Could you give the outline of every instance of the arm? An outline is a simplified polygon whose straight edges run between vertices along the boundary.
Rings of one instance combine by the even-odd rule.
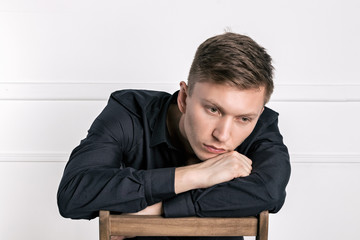
[[[177,194],[189,191],[195,189],[208,188],[220,183],[226,182],[239,177],[244,177],[248,176],[251,172],[252,168],[252,161],[245,156],[235,151],[225,153],[213,158],[197,164],[190,165],[183,167],[176,168],[175,175],[175,193]]]
[[[168,168],[164,169],[146,170],[136,170],[132,168],[121,168],[118,163],[117,154],[109,152],[114,151],[110,146],[102,146],[98,144],[82,144],[79,150],[75,151],[66,168],[58,190],[58,202],[59,210],[62,216],[77,219],[91,219],[97,216],[100,209],[104,209],[119,212],[137,212],[161,200],[174,196],[174,192],[172,184],[165,184],[159,185],[160,182],[172,182],[174,178],[174,169]],[[105,154],[101,151],[94,150],[92,153],[77,153],[82,149],[87,147],[95,149],[100,147],[108,153]],[[101,166],[99,166],[99,160],[101,160]]]
[[[246,155],[253,161],[251,175],[245,177],[241,177],[206,188],[197,189],[182,193],[171,199],[164,201],[163,205],[164,211],[164,215],[168,217],[183,216],[234,216],[236,217],[253,215],[257,214],[263,210],[270,210],[270,212],[277,212],[283,205],[285,198],[285,188],[289,179],[290,171],[289,157],[287,149],[283,142],[277,127],[277,120],[264,131],[254,139]]]
[[[175,175],[175,168],[167,168],[148,170],[138,170],[140,162],[147,162],[139,158],[135,168],[125,166],[134,163],[134,156],[130,157],[129,152],[137,154],[138,149],[133,146],[138,146],[137,140],[143,135],[133,134],[140,128],[134,126],[136,118],[114,100],[110,99],[109,103],[92,125],[86,138],[72,153],[63,175],[58,191],[58,207],[62,216],[76,219],[83,218],[90,219],[96,217],[100,209],[108,210],[123,213],[138,212],[144,209],[147,213],[156,210],[157,215],[161,213],[153,205],[163,200],[175,196],[175,192],[179,193],[198,188],[211,186],[221,182],[230,180],[236,176],[217,174],[216,178],[211,178],[204,176],[210,172],[219,172],[215,170],[224,167],[216,161],[211,161],[192,167],[185,167],[177,169]],[[203,182],[192,181],[199,179]],[[205,177],[198,178],[199,174]]]
[[[119,105],[110,100],[108,105],[92,125],[86,138],[80,145],[73,150],[64,172],[58,191],[58,204],[59,210],[62,216],[76,219],[89,219],[97,217],[99,209],[121,212],[137,212],[164,199],[175,196],[173,185],[174,181],[175,168],[168,168],[148,170],[139,170],[130,167],[126,167],[127,155],[137,143],[132,136],[134,129],[137,130],[132,125],[135,120],[127,113],[125,109],[119,109]]]
[[[223,154],[203,162],[183,167],[176,168],[175,173],[175,193],[179,194],[190,190],[202,188],[207,188],[217,184],[229,181],[235,178],[248,176],[251,172],[252,166],[251,168],[252,161],[245,156],[235,151],[229,153]],[[149,206],[140,212],[134,213],[137,215],[162,215],[163,213],[162,202]]]

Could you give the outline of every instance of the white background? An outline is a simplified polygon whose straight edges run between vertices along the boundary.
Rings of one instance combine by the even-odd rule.
[[[149,1],[129,0],[110,0],[106,1],[84,0],[0,0],[0,239],[8,240],[27,239],[98,239],[98,220],[72,220],[60,218],[56,203],[56,193],[63,169],[71,151],[86,135],[87,129],[105,105],[111,91],[124,88],[142,88],[175,91],[180,81],[185,80],[197,46],[206,39],[227,29],[250,36],[267,49],[274,59],[276,89],[269,106],[280,112],[280,127],[291,154],[292,172],[286,204],[278,214],[270,216],[269,240],[338,239],[360,239],[359,224],[360,204],[360,126],[360,64],[360,2],[355,0],[331,1],[320,0],[284,1],[156,0]]]

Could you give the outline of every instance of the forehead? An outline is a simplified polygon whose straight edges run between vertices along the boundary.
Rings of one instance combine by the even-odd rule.
[[[225,111],[232,114],[238,114],[236,115],[251,113],[260,113],[264,105],[265,91],[264,87],[247,89],[239,89],[238,87],[225,84],[221,84],[210,82],[199,82],[195,84],[190,98],[193,98],[203,103],[208,103],[216,105],[217,107],[221,107]]]

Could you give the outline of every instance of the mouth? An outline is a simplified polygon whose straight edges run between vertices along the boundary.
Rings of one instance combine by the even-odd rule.
[[[226,152],[226,150],[222,148],[218,148],[214,146],[210,145],[208,145],[204,144],[205,149],[209,152],[215,154],[221,154]]]

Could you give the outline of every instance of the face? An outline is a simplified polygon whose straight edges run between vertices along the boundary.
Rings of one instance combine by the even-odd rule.
[[[192,90],[191,96],[188,95],[188,87],[185,82],[181,82],[178,103],[179,108],[182,113],[179,124],[180,131],[188,150],[195,154],[200,160],[209,159],[226,152],[232,151],[244,141],[252,132],[264,108],[264,88],[257,89],[241,90],[235,87],[208,82],[197,82]]]

